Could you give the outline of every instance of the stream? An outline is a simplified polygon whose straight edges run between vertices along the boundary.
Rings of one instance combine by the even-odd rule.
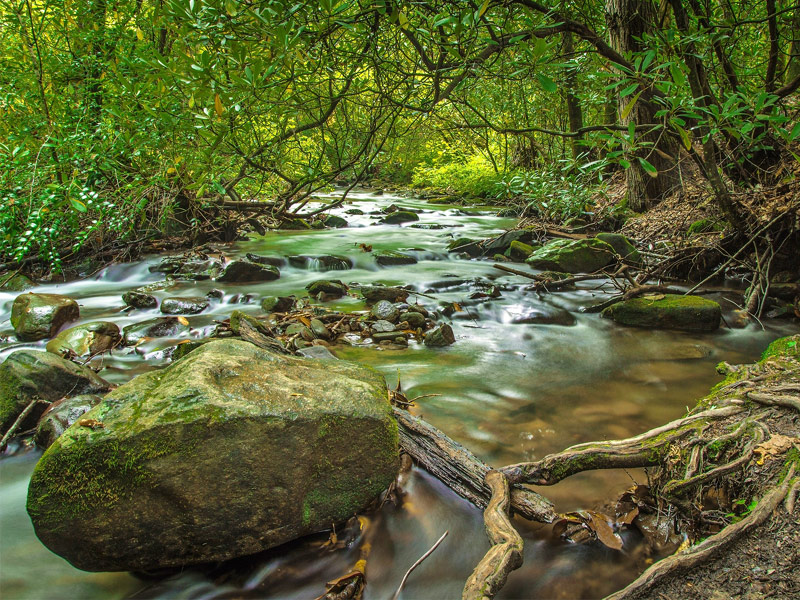
[[[753,362],[772,339],[797,332],[791,323],[774,321],[704,334],[626,328],[579,309],[605,300],[615,290],[603,279],[579,282],[576,290],[545,294],[527,290],[531,282],[493,268],[491,259],[469,260],[447,252],[447,244],[456,237],[487,238],[515,225],[516,220],[497,217],[491,207],[468,208],[430,204],[420,199],[362,191],[348,195],[348,202],[331,212],[349,220],[349,228],[275,232],[220,247],[226,258],[242,257],[247,253],[275,256],[343,254],[355,262],[351,270],[322,273],[311,268],[282,267],[280,279],[267,283],[226,284],[210,281],[177,281],[155,296],[203,296],[216,287],[225,294],[204,313],[189,317],[192,339],[205,337],[236,308],[259,316],[261,296],[305,295],[304,286],[318,279],[411,286],[423,295],[409,297],[432,310],[444,302],[457,302],[466,309],[451,318],[457,343],[445,348],[429,348],[411,341],[407,349],[366,346],[334,346],[337,357],[366,363],[380,370],[393,388],[399,379],[408,398],[425,395],[413,410],[494,467],[538,458],[580,442],[631,436],[680,416],[721,379],[713,367],[720,362]],[[190,569],[163,579],[144,580],[125,573],[85,573],[48,551],[36,538],[25,510],[27,483],[40,451],[12,447],[0,461],[0,588],[4,599],[109,599],[314,598],[324,593],[324,583],[349,572],[366,542],[372,545],[367,560],[366,599],[390,599],[407,569],[448,529],[448,538],[410,577],[401,598],[459,598],[465,580],[488,548],[481,511],[448,490],[434,478],[416,468],[402,477],[403,504],[386,503],[377,513],[366,516],[361,535],[353,528],[338,533],[346,547],[331,549],[325,533],[210,570]],[[613,551],[597,543],[574,545],[553,538],[549,527],[516,520],[525,541],[525,565],[512,574],[498,598],[599,598],[628,584],[647,566],[639,533],[624,532],[626,552]],[[37,287],[34,291],[67,294],[81,304],[81,321],[109,320],[123,326],[160,316],[158,309],[123,312],[122,293],[165,278],[148,270],[164,256],[152,256],[142,261],[112,265],[83,280]],[[558,512],[599,507],[636,482],[647,483],[643,470],[582,473],[539,491],[552,500]],[[181,341],[160,338],[95,359],[103,377],[117,384],[165,364],[165,349]],[[16,343],[8,317],[16,293],[0,293],[0,360],[19,347],[44,348],[44,343]],[[391,204],[421,211],[419,224],[384,225],[371,213]],[[548,312],[568,311],[576,318],[573,325],[513,324],[513,320],[533,309]],[[372,245],[374,250],[401,250],[418,258],[417,264],[380,268],[360,244]],[[731,285],[710,288],[728,322],[742,291]],[[480,287],[475,281],[497,284],[502,296],[474,305],[467,298]],[[339,311],[365,311],[364,301],[348,296],[325,305]],[[364,215],[346,214],[357,207]]]

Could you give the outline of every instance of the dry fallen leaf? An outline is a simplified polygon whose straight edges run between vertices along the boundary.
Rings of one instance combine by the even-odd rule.
[[[791,448],[795,444],[800,443],[800,438],[790,437],[778,434],[770,436],[770,439],[757,446],[754,450],[760,457],[756,460],[757,464],[762,465],[768,457],[773,457],[782,454]]]
[[[91,428],[92,430],[104,428],[104,424],[102,422],[95,419],[82,419],[77,422],[79,426]]]
[[[183,316],[177,316],[177,320],[183,325],[185,326],[189,326],[189,322],[187,318]]]

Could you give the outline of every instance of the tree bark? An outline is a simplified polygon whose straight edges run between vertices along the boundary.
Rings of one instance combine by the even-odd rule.
[[[568,67],[565,71],[566,87],[566,102],[570,133],[579,132],[583,127],[583,115],[580,101],[576,94],[577,82],[577,64]],[[563,52],[565,60],[570,60],[574,52],[573,34],[569,32],[563,32]],[[579,156],[584,149],[581,135],[579,135],[570,138],[570,143],[573,159],[577,161]]]
[[[680,185],[677,163],[678,148],[662,130],[642,134],[636,141],[648,145],[631,151],[631,166],[626,170],[628,207],[637,212],[645,211]],[[619,53],[625,55],[643,50],[641,38],[653,30],[657,12],[652,0],[606,0],[606,19],[611,46]],[[629,104],[634,100],[635,95],[620,98],[619,105],[620,124],[627,126],[632,123],[636,125],[658,122],[654,116],[658,109],[642,95],[630,109]],[[657,169],[657,176],[648,175],[638,160],[644,159]]]

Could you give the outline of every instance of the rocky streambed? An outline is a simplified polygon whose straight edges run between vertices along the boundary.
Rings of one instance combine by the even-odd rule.
[[[223,246],[110,267],[82,281],[0,293],[3,321],[2,373],[4,430],[21,418],[18,431],[32,430],[39,420],[38,446],[55,445],[34,470],[27,504],[40,539],[79,567],[92,570],[144,570],[254,556],[219,570],[206,567],[149,585],[125,575],[84,575],[57,558],[34,538],[24,508],[29,475],[40,453],[25,439],[12,441],[1,462],[3,587],[24,598],[80,590],[80,597],[108,597],[108,585],[117,588],[113,595],[210,597],[232,593],[262,597],[316,597],[369,547],[367,597],[389,597],[407,568],[449,527],[448,544],[426,561],[406,590],[410,597],[455,597],[486,546],[479,511],[417,469],[400,476],[403,494],[332,535],[330,527],[358,513],[395,478],[397,442],[382,376],[418,401],[414,410],[494,466],[532,459],[580,441],[628,436],[675,417],[718,380],[715,363],[752,361],[769,340],[797,330],[793,321],[767,321],[764,328],[729,329],[741,291],[724,285],[688,299],[658,292],[607,307],[603,316],[581,310],[599,306],[616,292],[603,276],[546,288],[576,275],[640,260],[629,240],[611,234],[586,240],[546,239],[532,232],[502,233],[514,222],[484,209],[429,205],[417,199],[363,194],[335,212],[337,229],[281,231]],[[546,528],[519,524],[527,540],[525,566],[510,579],[504,597],[549,597],[558,589],[570,596],[602,596],[634,578],[651,554],[645,539],[627,532],[628,554],[563,543]],[[546,491],[560,512],[590,506],[644,475],[610,472],[579,475]],[[534,280],[494,268],[495,263],[526,271]]]

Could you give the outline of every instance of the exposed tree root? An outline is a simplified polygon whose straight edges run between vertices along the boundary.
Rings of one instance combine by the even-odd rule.
[[[780,505],[787,495],[793,480],[795,469],[793,465],[781,484],[767,492],[748,516],[682,553],[673,555],[654,564],[632,583],[622,590],[607,597],[606,600],[624,600],[637,597],[647,592],[653,585],[667,577],[676,575],[700,564],[712,558],[742,534],[764,523]]]
[[[478,459],[468,450],[431,425],[401,409],[395,408],[394,413],[399,425],[401,448],[419,464],[439,479],[454,491],[480,508],[485,508],[489,503],[491,496],[491,490],[484,480],[491,468]],[[527,519],[545,523],[552,523],[557,517],[550,502],[535,492],[521,486],[512,486],[511,491],[511,506],[515,512]]]
[[[486,482],[492,491],[491,499],[484,513],[484,518],[487,534],[493,545],[469,577],[462,592],[462,600],[491,600],[504,585],[510,572],[520,567],[523,561],[523,540],[511,523],[508,514],[510,503],[510,489],[508,479],[499,471],[490,471],[486,476]]]

